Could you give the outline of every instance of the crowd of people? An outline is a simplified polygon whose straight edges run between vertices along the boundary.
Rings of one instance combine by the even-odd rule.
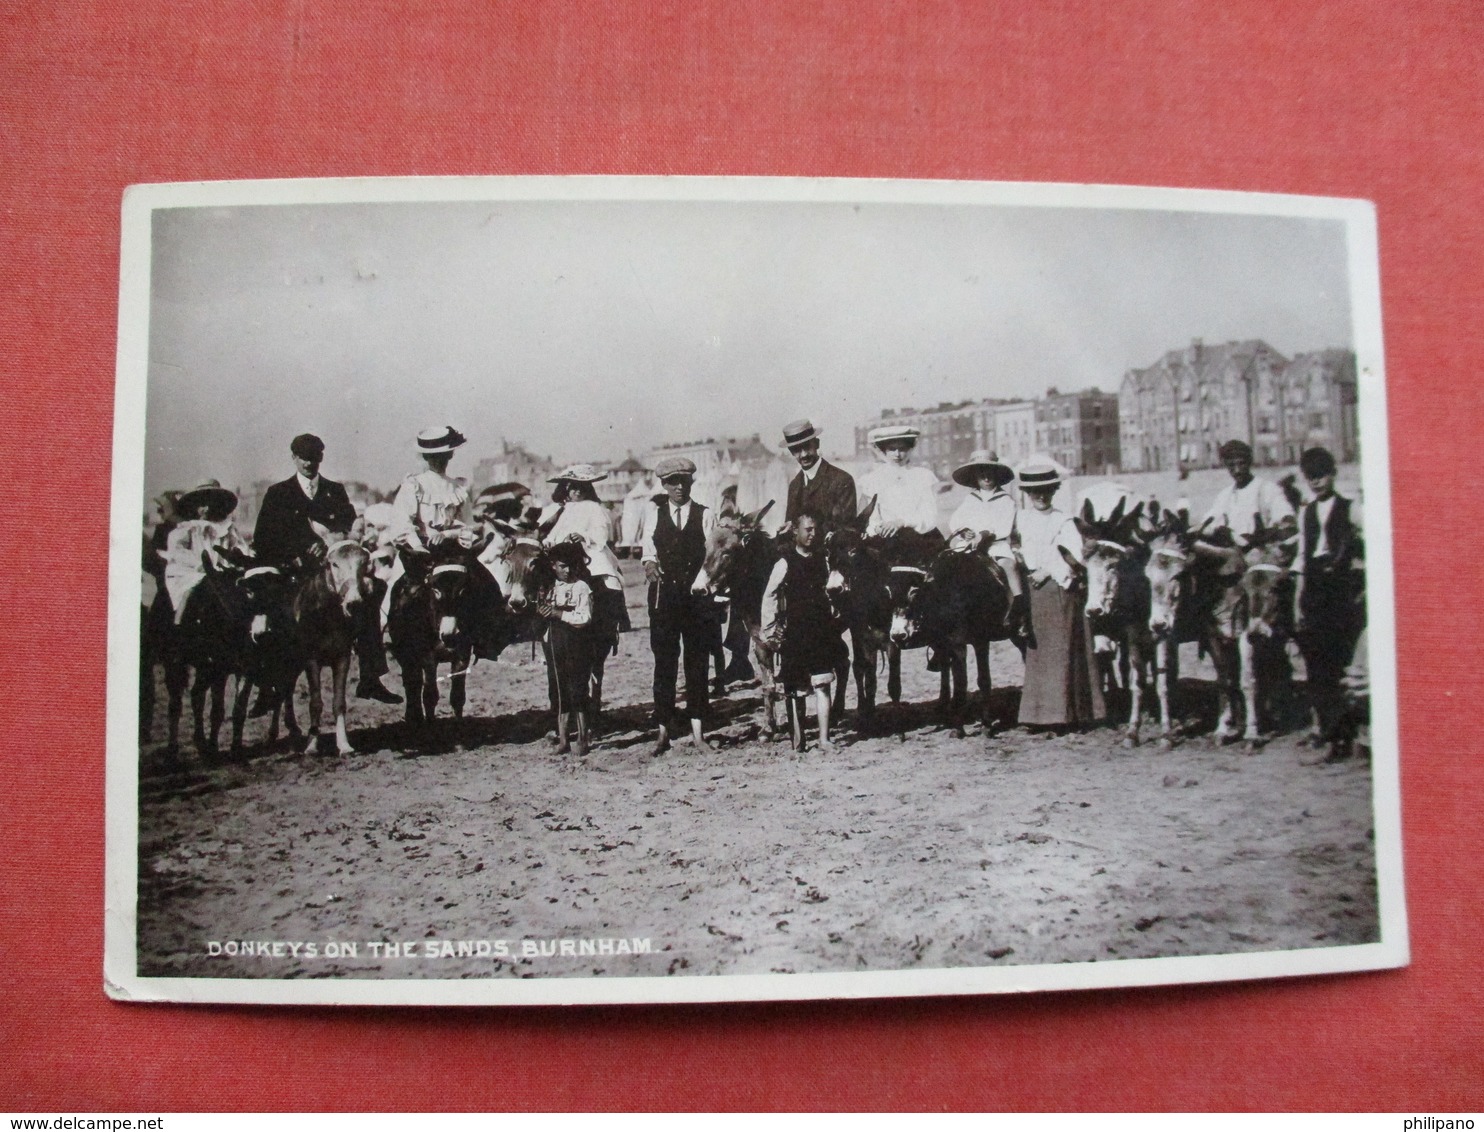
[[[799,467],[788,487],[782,536],[763,596],[759,632],[775,653],[801,747],[804,701],[813,696],[821,746],[830,746],[832,693],[848,667],[842,623],[831,602],[824,548],[831,531],[853,524],[869,539],[896,541],[925,564],[941,553],[981,554],[997,563],[1011,594],[1003,628],[1025,656],[1019,722],[1029,727],[1072,728],[1097,724],[1107,713],[1084,602],[1084,534],[1073,511],[1057,505],[1067,474],[1050,460],[1034,459],[1017,470],[982,450],[953,470],[953,480],[968,490],[942,531],[939,516],[940,484],[932,470],[912,462],[918,432],[900,424],[878,428],[869,436],[880,461],[859,480],[821,455],[820,431],[807,419],[785,425],[780,440]],[[552,477],[551,504],[537,511],[528,485],[498,483],[473,496],[448,466],[467,438],[448,425],[420,432],[415,445],[424,467],[402,480],[380,531],[365,534],[381,561],[357,635],[358,695],[394,704],[402,698],[382,681],[388,670],[382,626],[409,556],[451,549],[467,554],[507,590],[506,551],[513,539],[538,539],[548,550],[554,582],[541,601],[559,744],[588,749],[593,663],[630,625],[622,575],[612,547],[612,523],[593,486],[605,477],[593,464],[574,463]],[[1350,750],[1343,679],[1364,626],[1364,553],[1358,504],[1335,492],[1335,458],[1322,447],[1305,450],[1299,465],[1309,491],[1301,501],[1253,472],[1251,448],[1235,439],[1220,449],[1230,479],[1197,529],[1199,545],[1231,548],[1258,533],[1292,547],[1291,631],[1302,652],[1315,723],[1313,738],[1338,759]],[[657,753],[679,739],[708,746],[709,664],[721,651],[717,595],[696,584],[718,516],[691,496],[697,466],[684,456],[667,456],[652,469],[661,490],[644,505],[638,540],[646,585]],[[159,497],[160,521],[146,540],[144,566],[160,585],[150,616],[160,627],[179,617],[208,560],[250,557],[257,564],[300,569],[322,552],[324,531],[346,534],[358,518],[343,486],[321,474],[325,444],[305,433],[289,445],[295,473],[267,490],[249,541],[231,523],[237,496],[215,481]]]

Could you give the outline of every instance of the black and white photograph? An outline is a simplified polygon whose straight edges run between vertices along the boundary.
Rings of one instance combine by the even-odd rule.
[[[111,554],[106,979],[110,995],[132,1000],[425,1004],[710,1001],[984,993],[1244,979],[1397,967],[1409,961],[1401,863],[1388,463],[1375,212],[1367,202],[1188,190],[953,182],[628,178],[409,179],[136,185],[124,200]]]

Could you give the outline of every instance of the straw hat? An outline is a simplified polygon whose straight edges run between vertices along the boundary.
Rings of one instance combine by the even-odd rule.
[[[569,466],[547,480],[551,483],[569,482],[584,483],[593,483],[607,478],[608,472],[597,470],[591,463],[578,463]]]
[[[1034,490],[1060,487],[1063,482],[1061,470],[1057,465],[1049,461],[1038,461],[1022,466],[1018,475],[1020,487],[1024,490]]]
[[[953,481],[967,487],[977,488],[980,475],[987,471],[996,477],[996,486],[1003,486],[1015,478],[1015,473],[1008,465],[1000,461],[995,453],[986,449],[975,450],[966,462],[955,469],[952,474]]]
[[[790,449],[800,447],[811,441],[818,439],[821,433],[808,418],[803,418],[785,425],[783,431],[783,445]]]
[[[238,498],[235,493],[222,487],[216,479],[210,479],[191,491],[181,495],[177,502],[177,510],[189,518],[198,507],[206,505],[211,513],[224,517],[232,512],[237,506]]]
[[[875,446],[879,447],[888,442],[905,440],[915,446],[921,431],[911,426],[901,425],[889,425],[872,429],[868,435],[871,443]]]
[[[417,447],[421,455],[429,455],[450,453],[466,442],[466,437],[451,426],[444,425],[426,429],[417,435]]]

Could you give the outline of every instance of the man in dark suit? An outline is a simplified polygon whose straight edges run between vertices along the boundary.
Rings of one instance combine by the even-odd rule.
[[[347,533],[357,517],[344,486],[318,474],[326,446],[319,437],[308,433],[296,436],[290,444],[296,475],[270,486],[264,496],[253,534],[253,552],[263,564],[290,567],[315,557],[323,547],[311,526],[311,520],[334,532]],[[378,624],[382,582],[377,581],[371,598],[362,603],[362,623],[359,629],[356,650],[361,667],[356,695],[389,703],[401,703],[401,697],[384,686],[380,680],[388,669]]]
[[[825,533],[855,520],[857,513],[856,483],[849,473],[825,461],[820,455],[819,430],[806,418],[785,425],[783,442],[799,464],[800,472],[793,477],[788,490],[785,520],[792,525],[804,513],[812,514],[824,521]]]

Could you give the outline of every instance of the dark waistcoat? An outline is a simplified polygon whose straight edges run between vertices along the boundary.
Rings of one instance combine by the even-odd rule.
[[[671,506],[668,501],[658,506],[659,515],[653,537],[656,553],[662,573],[659,591],[667,599],[687,594],[692,582],[704,563],[706,543],[702,525],[703,506],[692,501],[684,526],[677,528],[671,515]]]
[[[1316,561],[1322,567],[1343,568],[1348,566],[1354,550],[1355,529],[1350,517],[1351,501],[1337,494],[1324,526],[1324,532],[1328,553],[1320,558],[1314,554],[1319,538],[1320,528],[1317,503],[1310,503],[1305,507],[1303,516],[1306,560],[1304,565],[1307,571]]]

